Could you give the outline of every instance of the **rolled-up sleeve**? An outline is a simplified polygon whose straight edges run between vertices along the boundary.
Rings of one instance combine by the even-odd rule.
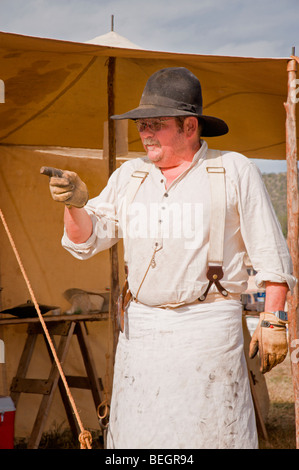
[[[292,273],[292,262],[286,242],[282,232],[281,227],[275,213],[268,193],[263,181],[261,173],[253,163],[249,162],[240,174],[238,185],[238,190],[240,222],[242,236],[250,259],[253,267],[257,272],[255,279],[256,284],[259,288],[264,287],[265,281],[283,283],[287,283],[291,291],[293,290],[296,280]]]

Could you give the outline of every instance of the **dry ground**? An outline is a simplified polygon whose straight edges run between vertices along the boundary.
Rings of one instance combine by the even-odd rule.
[[[265,375],[270,399],[270,407],[266,427],[268,435],[268,442],[260,438],[260,449],[296,449],[295,422],[295,416],[294,397],[291,370],[291,365],[290,356],[288,355],[284,362],[277,366]]]

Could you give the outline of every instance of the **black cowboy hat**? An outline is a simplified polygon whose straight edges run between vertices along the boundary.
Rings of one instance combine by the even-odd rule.
[[[216,117],[208,116],[202,114],[202,97],[201,84],[195,75],[187,69],[183,67],[173,67],[162,69],[154,73],[148,80],[146,84],[138,107],[123,114],[111,116],[111,118],[116,120],[127,119],[138,119],[164,117],[189,116],[194,116],[199,118],[203,127],[201,135],[208,137],[224,135],[228,132],[228,126],[224,121]]]

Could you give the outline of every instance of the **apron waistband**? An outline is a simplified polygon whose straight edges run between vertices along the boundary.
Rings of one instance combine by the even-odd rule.
[[[175,304],[170,304],[156,305],[151,307],[156,308],[173,309],[188,305],[200,304],[205,303],[212,303],[220,301],[231,300],[240,300],[241,298],[241,294],[239,293],[228,293],[228,295],[224,297],[224,296],[219,293],[209,293],[204,301],[201,301],[197,299],[194,301],[189,303],[183,302]],[[137,300],[137,299],[133,297],[132,300],[133,302],[142,304],[143,303]]]

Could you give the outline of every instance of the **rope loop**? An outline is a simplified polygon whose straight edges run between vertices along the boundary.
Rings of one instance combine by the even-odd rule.
[[[97,414],[99,419],[100,428],[101,426],[102,430],[106,430],[108,426],[109,422],[109,406],[107,400],[105,400],[98,406],[97,410]]]

